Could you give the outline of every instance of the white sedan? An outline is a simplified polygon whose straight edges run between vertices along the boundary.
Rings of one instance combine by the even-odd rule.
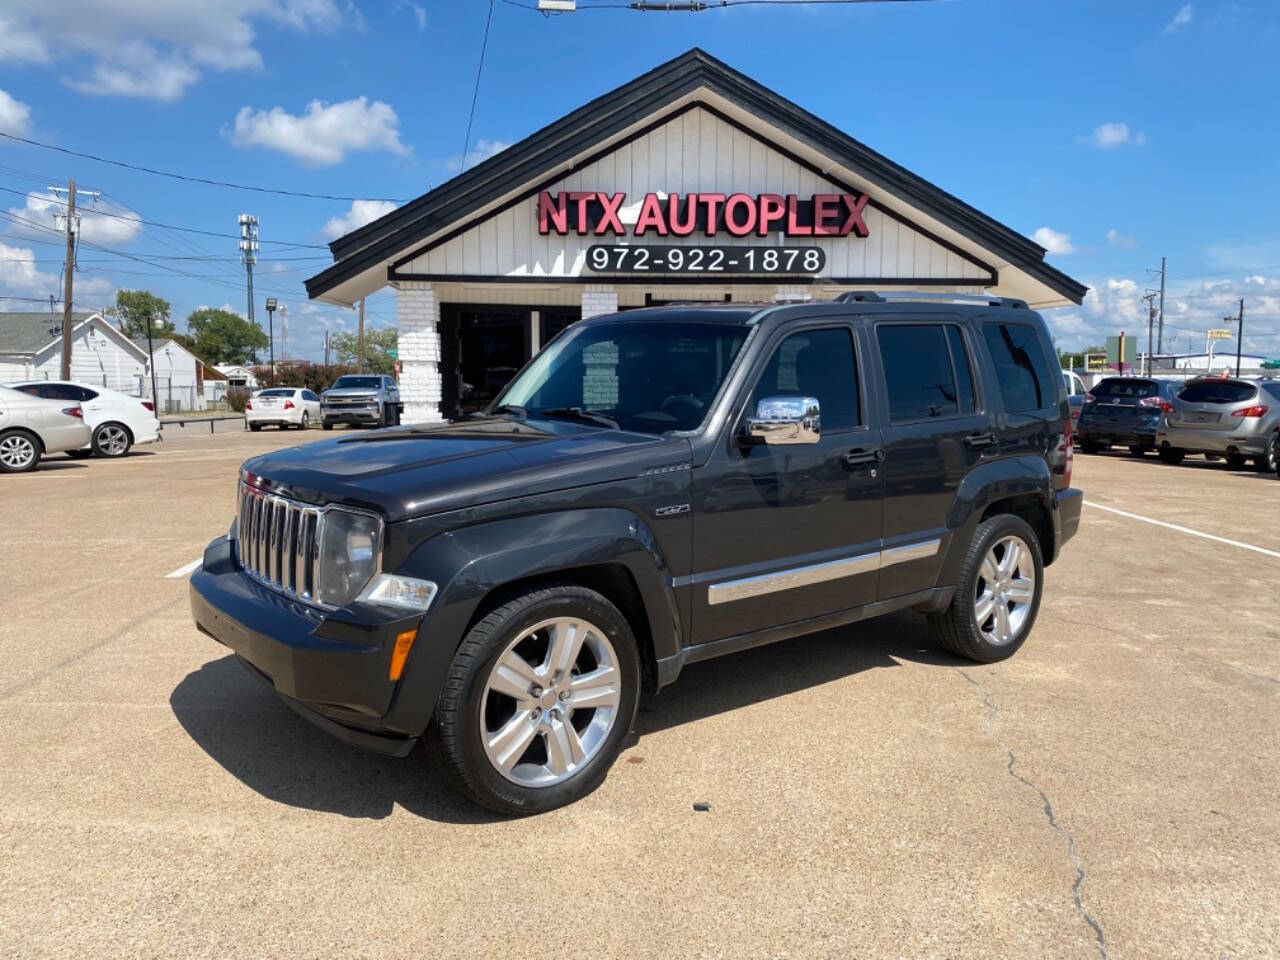
[[[78,449],[89,442],[91,431],[84,422],[82,409],[78,403],[40,399],[6,387],[0,387],[0,472],[13,473],[30,471],[36,468],[42,455]]]
[[[320,397],[312,391],[302,388],[271,388],[259,391],[248,400],[245,407],[245,419],[250,430],[257,431],[267,424],[273,424],[283,429],[293,426],[302,429],[307,429],[312,421],[320,419]]]
[[[35,397],[81,403],[85,421],[92,432],[89,444],[82,450],[69,451],[72,456],[96,456],[110,458],[125,457],[134,445],[152,443],[158,440],[161,427],[151,402],[102,387],[75,381],[29,381],[10,385],[15,389]]]

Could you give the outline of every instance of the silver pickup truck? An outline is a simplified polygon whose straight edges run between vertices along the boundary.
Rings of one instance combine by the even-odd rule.
[[[398,425],[403,407],[397,384],[392,377],[384,375],[355,374],[340,376],[332,387],[321,395],[322,428],[330,431],[335,423],[360,424],[382,427]]]

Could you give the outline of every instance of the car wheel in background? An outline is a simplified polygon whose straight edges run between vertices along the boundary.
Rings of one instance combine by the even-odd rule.
[[[953,653],[978,662],[989,663],[1008,658],[1019,649],[1029,634],[1037,616],[1043,586],[1043,562],[1038,537],[1025,520],[1016,515],[1002,514],[987,519],[979,525],[964,559],[951,604],[945,612],[928,618],[930,629],[937,640]]]
[[[39,462],[41,453],[39,441],[31,434],[23,430],[0,431],[0,472],[11,473],[27,472],[35,469]]]
[[[1144,445],[1133,444],[1128,446],[1128,449],[1132,456],[1140,457],[1144,456],[1151,448]]]
[[[1161,462],[1170,465],[1177,465],[1181,463],[1185,457],[1185,451],[1181,449],[1168,447],[1163,447],[1158,450],[1158,455]]]
[[[66,451],[69,457],[76,459],[85,459],[95,455],[92,447]]]
[[[571,583],[532,590],[494,609],[468,632],[453,658],[437,708],[433,744],[457,788],[481,805],[506,815],[545,812],[572,802],[593,791],[603,781],[632,726],[639,698],[640,666],[638,647],[630,624],[609,600],[595,591]]]
[[[380,406],[378,420],[376,424],[377,428],[384,428],[388,426],[390,422],[389,406],[385,405]]]
[[[262,427],[262,423],[249,423],[248,425],[250,430],[254,432],[260,431]]]
[[[1096,454],[1102,452],[1103,445],[1095,441],[1087,440],[1080,441],[1080,448],[1083,453],[1090,454]]]
[[[1221,454],[1216,453],[1205,453],[1203,455],[1206,461],[1211,462],[1215,462],[1219,461],[1223,459]]]
[[[1226,454],[1226,464],[1229,469],[1238,470],[1245,468],[1247,464],[1247,458],[1243,455],[1236,453]]]
[[[1255,458],[1255,465],[1258,471],[1268,473],[1277,471],[1278,462],[1280,462],[1280,437],[1274,438],[1269,446],[1266,453]]]
[[[94,430],[91,443],[94,454],[99,457],[108,458],[118,458],[127,455],[132,445],[132,439],[126,427],[119,423],[110,422],[101,424]]]
[[[333,423],[326,420],[322,422],[322,430],[328,431],[333,429]]]
[[[298,426],[302,430],[307,430],[309,427],[309,414],[305,411],[303,411]]]

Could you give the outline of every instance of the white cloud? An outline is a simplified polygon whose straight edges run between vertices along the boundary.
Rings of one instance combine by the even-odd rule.
[[[1172,19],[1163,29],[1163,33],[1167,34],[1172,33],[1183,27],[1188,25],[1192,22],[1193,16],[1193,5],[1189,3],[1183,5],[1177,12]]]
[[[333,217],[326,221],[321,231],[326,239],[331,240],[349,233],[396,209],[396,203],[380,200],[355,200],[346,214]]]
[[[21,136],[27,135],[30,131],[30,118],[31,112],[28,105],[16,99],[0,88],[0,132]]]
[[[1134,237],[1122,234],[1114,228],[1107,230],[1106,238],[1109,247],[1119,249],[1134,249],[1137,245]]]
[[[129,210],[116,211],[109,215],[82,201],[76,210],[80,218],[81,240],[111,246],[127,243],[136,237],[141,228],[137,214]],[[55,215],[65,212],[65,202],[49,195],[33,193],[26,195],[24,207],[9,209],[9,215],[28,221],[9,225],[10,234],[27,238],[50,239],[50,232],[55,229]]]
[[[457,154],[452,155],[445,164],[449,169],[458,170],[469,168],[501,152],[511,146],[510,141],[494,140],[482,138],[477,140],[475,149],[468,152],[464,158]]]
[[[0,289],[11,296],[41,297],[57,292],[58,280],[56,275],[42,272],[36,268],[34,252],[28,248],[11,246],[0,242]],[[31,306],[23,306],[22,310],[31,310]]]
[[[1100,149],[1113,149],[1124,146],[1140,146],[1146,144],[1146,134],[1140,131],[1132,131],[1126,122],[1109,122],[1098,125],[1091,134],[1079,138],[1084,142],[1088,143]]]
[[[238,111],[229,138],[236,146],[254,146],[277,150],[289,154],[309,166],[331,165],[340,162],[349,152],[384,150],[401,156],[411,152],[400,142],[397,116],[391,106],[381,101],[370,101],[364,96],[330,105],[317,99],[310,102],[303,115],[291,115],[281,107],[255,111],[247,106]]]
[[[357,12],[351,3],[340,4],[338,0],[220,0],[216,3],[182,2],[175,0],[42,0],[22,4],[23,11],[0,19],[0,61],[65,63],[69,72],[62,78],[69,87],[89,94],[129,96],[166,100],[178,99],[199,78],[201,69],[224,70],[258,69],[263,57],[255,45],[254,22],[263,21],[298,30],[333,30]]]
[[[1058,232],[1048,227],[1040,227],[1033,234],[1034,241],[1044,248],[1050,255],[1068,255],[1076,251],[1071,241],[1070,235]]]
[[[34,32],[24,29],[13,20],[7,17],[0,17],[0,61],[43,63],[49,61],[49,53],[42,38]]]
[[[416,20],[419,32],[424,31],[427,25],[427,12],[425,7],[419,3],[411,2],[411,0],[395,0],[393,7],[396,11],[410,11]]]

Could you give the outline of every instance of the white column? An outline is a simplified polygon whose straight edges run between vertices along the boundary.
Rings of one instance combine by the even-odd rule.
[[[404,408],[403,423],[417,423],[441,420],[440,405],[441,401],[440,344],[438,329],[440,315],[435,293],[431,283],[401,282],[397,295],[398,348],[401,367],[399,386]]]
[[[618,297],[616,288],[611,285],[604,285],[588,284],[583,287],[581,312],[584,319],[599,315],[617,312],[618,306]]]
[[[530,328],[529,334],[530,352],[531,357],[535,355],[539,352],[541,347],[540,336],[540,310],[531,310],[529,322]]]

